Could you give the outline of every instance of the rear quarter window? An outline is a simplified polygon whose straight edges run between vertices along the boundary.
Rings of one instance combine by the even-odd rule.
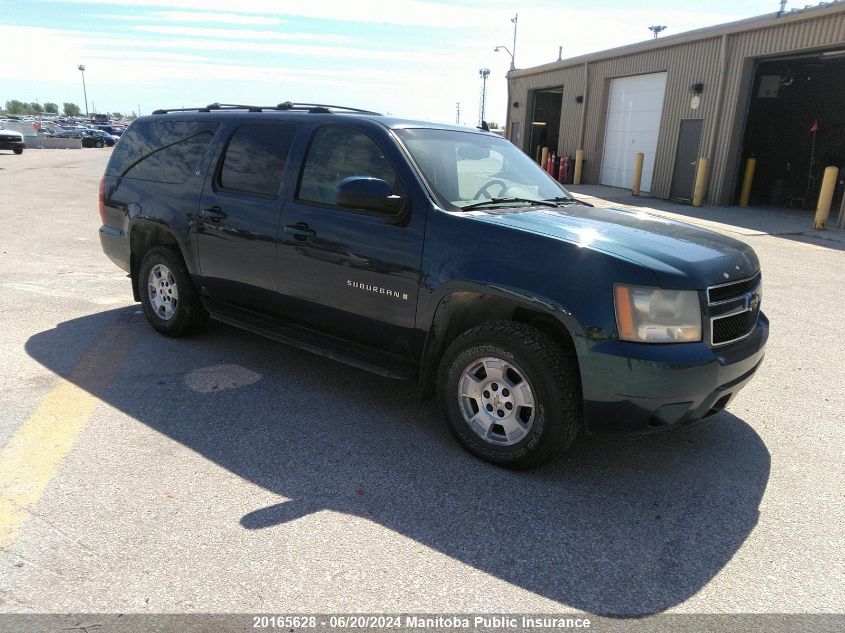
[[[107,175],[174,184],[180,184],[186,181],[197,168],[199,161],[220,124],[213,122],[170,121],[146,121],[133,124],[123,136],[115,149],[107,170]]]

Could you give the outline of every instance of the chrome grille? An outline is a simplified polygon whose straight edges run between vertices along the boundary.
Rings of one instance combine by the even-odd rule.
[[[762,284],[760,272],[753,277],[708,288],[707,292],[710,317],[711,333],[711,345],[716,346],[725,345],[742,339],[748,336],[753,330],[759,314],[762,295]]]

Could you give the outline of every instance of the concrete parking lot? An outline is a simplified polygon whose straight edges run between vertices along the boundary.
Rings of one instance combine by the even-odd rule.
[[[593,614],[842,612],[845,608],[845,358],[845,243],[814,234],[752,232],[740,236],[758,251],[765,275],[763,308],[772,321],[771,337],[763,369],[727,410],[694,427],[652,436],[582,438],[568,458],[531,473],[510,472],[476,460],[453,443],[433,401],[420,402],[412,385],[389,381],[215,322],[193,339],[172,340],[156,334],[143,320],[125,275],[103,256],[98,243],[97,185],[110,151],[89,149],[0,153],[0,447],[0,479],[10,486],[34,480],[24,499],[1,500],[0,612],[587,612]]]

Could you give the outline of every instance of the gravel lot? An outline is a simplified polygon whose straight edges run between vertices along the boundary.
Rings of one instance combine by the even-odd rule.
[[[101,252],[98,240],[97,184],[110,150],[0,152],[0,227],[0,364],[0,445],[5,445],[63,382],[93,348],[106,381],[93,390],[99,402],[12,541],[0,551],[0,612],[586,612],[593,614],[842,612],[845,608],[845,471],[845,360],[845,244],[802,235],[743,235],[760,254],[765,278],[764,309],[773,323],[767,358],[761,371],[727,411],[682,431],[641,437],[583,438],[569,458],[529,474],[495,468],[466,455],[450,438],[433,401],[420,402],[413,386],[376,377],[215,322],[195,339],[171,340],[157,334],[144,322],[125,276]],[[105,332],[120,334],[103,345]]]

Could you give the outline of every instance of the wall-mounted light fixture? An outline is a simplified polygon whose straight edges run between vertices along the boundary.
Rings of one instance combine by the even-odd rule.
[[[583,95],[579,95],[575,97],[575,101],[580,104],[581,103],[583,103],[584,99]]]
[[[689,91],[694,94],[701,94],[703,91],[703,85],[705,85],[701,82],[696,82],[698,83],[694,83],[689,86]]]
[[[512,105],[515,108],[519,108],[519,101],[514,101]]]

